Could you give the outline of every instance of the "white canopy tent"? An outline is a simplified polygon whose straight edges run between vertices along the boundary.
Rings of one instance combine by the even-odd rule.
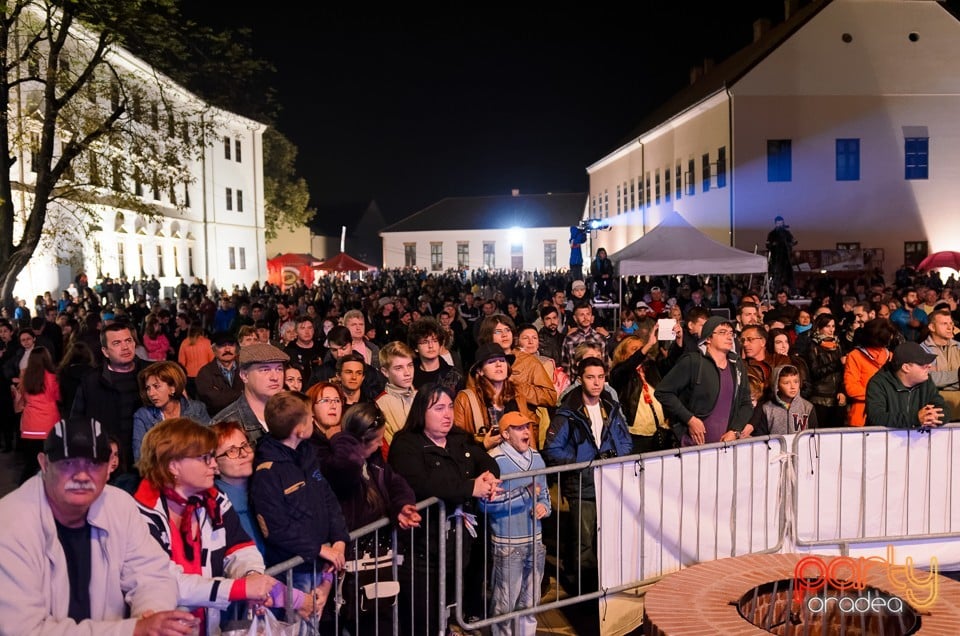
[[[678,213],[674,211],[664,218],[662,222],[642,237],[609,257],[618,268],[620,276],[639,275],[703,275],[767,273],[767,261],[765,257],[724,245],[710,238],[692,226]]]

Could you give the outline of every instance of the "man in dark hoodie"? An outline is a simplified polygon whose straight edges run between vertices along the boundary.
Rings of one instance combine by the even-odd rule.
[[[906,429],[938,426],[950,421],[951,414],[929,373],[937,355],[929,353],[916,342],[904,342],[896,347],[891,363],[876,373],[867,384],[866,401],[867,425]]]

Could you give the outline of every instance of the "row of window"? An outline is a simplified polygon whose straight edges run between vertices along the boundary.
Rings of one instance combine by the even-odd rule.
[[[117,242],[117,261],[119,272],[118,276],[127,277],[125,246],[124,242]],[[163,246],[158,244],[156,248],[156,276],[161,277],[166,276],[164,260]],[[137,244],[138,253],[139,277],[143,278],[147,275],[145,264],[144,244]],[[173,245],[174,277],[181,277],[180,258],[179,246]],[[187,261],[188,270],[187,275],[191,277],[195,276],[193,264],[194,260],[193,248],[188,246]],[[95,242],[94,248],[98,267],[102,262],[100,242]]]
[[[697,187],[696,168],[696,160],[691,158],[686,162],[686,172],[681,160],[676,161],[675,165],[655,169],[616,186],[616,214],[670,202],[673,196],[679,201],[683,196],[695,196]],[[727,164],[725,147],[720,147],[717,152],[716,162],[712,162],[710,153],[705,153],[701,156],[700,167],[700,183],[702,192],[708,192],[712,188],[724,188],[726,184]],[[591,197],[591,218],[606,218],[610,217],[609,196],[608,190]]]
[[[860,146],[860,138],[836,138],[835,143],[835,181],[859,181],[861,173]],[[769,139],[767,143],[767,182],[792,182],[792,139]],[[929,170],[929,137],[905,137],[904,142],[904,179],[909,180],[928,180]]]
[[[227,187],[226,191],[225,206],[227,211],[234,211],[234,196],[235,194],[236,212],[243,212],[243,192],[239,189],[234,190],[234,189]]]
[[[230,270],[237,270],[235,269],[246,270],[245,247],[228,247],[228,266]]]
[[[234,148],[233,155],[234,160],[238,163],[242,163],[242,148],[240,139],[236,137],[232,142]],[[231,139],[229,136],[225,136],[223,141],[224,143],[224,156],[226,160],[231,160]]]
[[[543,244],[544,252],[544,269],[553,269],[557,267],[557,245],[555,240],[545,240]],[[430,242],[430,266],[432,271],[443,271],[443,242]],[[483,241],[482,245],[483,255],[483,267],[492,269],[496,267],[496,241]],[[457,268],[470,268],[469,242],[457,242]],[[404,266],[409,267],[417,267],[417,244],[413,242],[404,243]],[[511,244],[511,269],[523,269],[523,246],[519,244]]]

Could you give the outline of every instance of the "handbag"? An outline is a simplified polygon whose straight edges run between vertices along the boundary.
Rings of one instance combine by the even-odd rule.
[[[221,636],[297,636],[301,629],[301,618],[293,623],[281,622],[269,609],[261,612],[254,611],[247,627],[244,621],[221,631]]]

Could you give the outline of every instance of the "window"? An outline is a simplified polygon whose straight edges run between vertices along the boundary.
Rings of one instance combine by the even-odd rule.
[[[139,276],[142,278],[146,276],[145,268],[144,249],[142,244],[138,244],[138,252]]]
[[[110,85],[110,100],[111,110],[115,111],[119,108],[120,102],[120,89],[118,84],[116,81],[112,81]]]
[[[134,93],[133,97],[132,114],[134,121],[141,122],[143,114],[143,100],[142,96],[138,93]]]
[[[695,161],[691,158],[688,162],[686,177],[687,196],[691,196],[695,195]]]
[[[523,247],[522,243],[511,244],[511,268],[515,270],[523,270]]]
[[[917,267],[920,263],[928,254],[928,245],[927,241],[909,241],[904,243],[904,257],[903,262],[909,266]]]
[[[609,216],[609,195],[606,189],[604,192],[604,204],[603,217],[605,218]]]
[[[194,261],[193,248],[188,246],[188,259],[187,263],[188,267],[188,273],[191,277],[195,276],[194,271],[194,267],[193,263]]]
[[[233,193],[232,188],[226,188],[226,210],[233,210]]]
[[[225,136],[223,140],[224,144],[224,155],[226,160],[231,160],[231,140],[229,137]]]
[[[236,162],[240,163],[242,159],[241,150],[241,142],[239,138],[235,140],[235,158]]]
[[[236,251],[234,247],[228,247],[228,266],[230,270],[236,270]]]
[[[154,102],[151,105],[150,123],[151,127],[154,131],[158,131],[160,124],[159,107],[158,103]]]
[[[655,190],[654,188],[655,196],[655,204],[659,205],[661,201],[661,179],[660,170],[656,169],[654,172]]]
[[[836,181],[858,181],[860,178],[860,153],[859,146],[861,141],[857,138],[851,138],[847,139],[836,139]]]
[[[190,140],[190,126],[188,121],[185,117],[181,124],[181,138],[184,144],[189,144]]]
[[[618,215],[622,212],[621,201],[621,188],[619,184],[618,183],[616,192],[617,194],[617,205],[616,209]]]
[[[631,177],[630,184],[630,209],[632,210],[636,209],[635,183],[635,179]]]
[[[495,268],[495,242],[485,241],[483,243],[483,265],[487,268]]]
[[[168,197],[171,204],[175,206],[176,205],[176,201],[175,182],[173,178],[170,178],[168,188]]]
[[[768,182],[788,182],[792,181],[792,140],[789,139],[767,140],[767,164]]]
[[[152,177],[152,184],[151,182],[152,190],[152,195],[154,200],[160,200],[160,196],[159,175],[155,172]]]
[[[174,271],[176,277],[180,277],[181,273],[179,265],[179,253],[178,246],[175,245],[173,249],[174,249],[174,265],[175,269]]]
[[[165,276],[164,269],[163,249],[161,245],[157,245],[157,275],[161,277]]]
[[[236,197],[237,211],[239,212],[243,212],[243,197],[242,190],[237,189],[236,193]]]
[[[431,271],[442,271],[443,261],[442,246],[442,242],[430,242],[431,262]]]
[[[557,265],[557,245],[556,241],[544,241],[544,269],[556,269]]]
[[[645,198],[647,207],[651,205],[652,200],[651,193],[651,173],[647,171],[646,176],[646,194]]]
[[[404,243],[404,263],[405,267],[416,267],[416,243]]]
[[[457,242],[457,264],[458,268],[465,268],[469,267],[469,242]]]
[[[672,179],[672,172],[669,166],[664,169],[664,201],[669,203],[671,199]]]
[[[30,161],[31,165],[30,168],[32,172],[36,173],[40,162],[39,155],[40,137],[39,133],[31,132],[30,135]]]
[[[139,168],[134,168],[134,191],[135,195],[139,196],[143,196],[143,177],[141,172]]]
[[[909,180],[928,179],[929,143],[929,137],[907,137],[905,140],[905,179]]]
[[[102,186],[99,172],[99,168],[97,162],[97,155],[92,151],[88,151],[88,166],[89,180],[91,185],[96,186]]]
[[[711,181],[711,170],[709,153],[702,155],[702,191],[707,193],[710,189]]]
[[[119,242],[117,245],[117,254],[119,274],[122,278],[126,276],[125,265],[125,247],[123,242]]]
[[[123,189],[123,180],[121,164],[118,160],[111,161],[112,177],[112,186],[113,190],[118,192]]]
[[[190,198],[189,183],[184,182],[184,207],[190,207]]]
[[[676,166],[675,174],[676,190],[676,198],[677,200],[681,199],[682,185],[682,171],[681,164],[679,161]]]
[[[239,269],[244,270],[246,269],[245,254],[245,247],[238,248],[239,258]]]
[[[718,188],[724,188],[726,185],[726,174],[727,170],[726,163],[726,148],[721,146],[718,150],[718,157],[716,173],[717,178],[716,182]]]

